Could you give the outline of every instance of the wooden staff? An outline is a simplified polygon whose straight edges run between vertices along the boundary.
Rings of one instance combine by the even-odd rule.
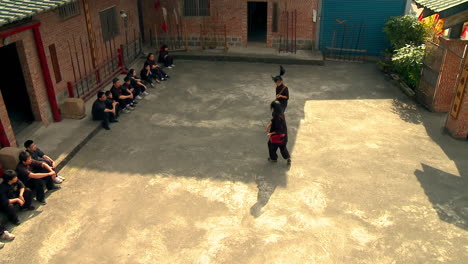
[[[79,75],[81,81],[80,81],[81,84],[80,85],[83,91],[82,80],[81,80],[82,78],[81,68],[80,64],[77,50],[75,38],[73,36],[73,40],[75,51],[75,55],[77,62],[78,69]],[[79,95],[79,91],[77,88],[77,94],[78,92],[77,96],[80,97]],[[84,92],[83,93],[84,95]]]
[[[185,43],[186,51],[188,51],[188,33],[187,28],[187,24],[185,21],[184,25]]]
[[[76,85],[77,78],[76,75],[73,59],[72,54],[71,48],[68,38],[67,41],[69,51],[70,59],[72,66],[73,73],[75,85]]]
[[[155,46],[157,47],[159,45],[159,41],[157,32],[158,32],[157,24],[154,24],[155,36],[155,43],[156,41]]]
[[[84,67],[85,75],[84,80],[86,80],[86,86],[89,92],[89,83],[87,78],[88,76],[87,72],[87,68],[84,49],[82,42],[82,39],[80,35],[80,43],[82,54],[83,63]]]

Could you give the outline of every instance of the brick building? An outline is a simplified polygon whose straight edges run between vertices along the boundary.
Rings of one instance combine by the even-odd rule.
[[[59,107],[64,98],[69,97],[68,83],[74,83],[93,73],[96,68],[103,64],[109,64],[120,46],[128,43],[135,35],[139,35],[137,0],[66,0],[44,1],[20,1],[6,0],[0,2],[0,54],[2,61],[0,76],[2,81],[0,99],[0,141],[2,146],[17,146],[15,135],[33,121],[41,121],[46,125],[52,122],[61,120]]]
[[[382,28],[387,18],[405,14],[408,10],[409,0],[306,0],[262,0],[256,1],[240,0],[142,0],[143,33],[145,40],[149,40],[153,43],[171,42],[174,36],[182,36],[181,32],[187,32],[188,46],[192,47],[207,46],[202,42],[210,42],[214,37],[216,44],[210,46],[223,46],[224,36],[226,36],[227,47],[246,47],[253,46],[285,49],[292,44],[298,49],[319,49],[323,51],[329,46],[351,49],[366,49],[369,56],[379,56],[388,45],[382,32]]]
[[[289,38],[293,38],[293,33],[296,37],[298,49],[313,48],[317,26],[315,14],[318,8],[318,0],[269,0],[261,1],[233,0],[229,1],[223,0],[151,0],[142,2],[143,7],[144,33],[145,39],[154,38],[157,33],[160,43],[168,34],[174,36],[177,32],[177,24],[187,24],[187,34],[189,38],[189,46],[201,46],[200,39],[202,28],[206,28],[208,35],[215,35],[222,41],[224,34],[224,26],[226,26],[226,35],[229,48],[252,45],[262,45],[268,47],[277,47],[281,37],[286,37],[286,31],[289,35]],[[288,20],[288,29],[285,27]],[[163,23],[167,32],[163,29]]]

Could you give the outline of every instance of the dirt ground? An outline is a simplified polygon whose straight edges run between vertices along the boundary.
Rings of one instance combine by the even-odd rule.
[[[21,214],[22,224],[11,231],[18,237],[0,251],[1,263],[323,263],[465,263],[468,258],[468,142],[455,140],[443,133],[444,115],[430,113],[410,101],[371,64],[328,63],[324,66],[286,66],[285,82],[290,88],[290,103],[286,113],[292,162],[291,168],[282,159],[276,164],[267,163],[267,138],[263,130],[270,117],[268,106],[274,96],[274,85],[269,76],[278,72],[278,65],[246,63],[178,61],[169,81],[151,90],[151,94],[142,100],[134,112],[122,116],[119,123],[112,124],[111,131],[100,131],[68,164],[60,173],[67,178],[61,189],[48,197],[48,203],[35,211]]]

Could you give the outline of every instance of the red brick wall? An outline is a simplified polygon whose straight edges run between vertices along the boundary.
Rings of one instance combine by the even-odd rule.
[[[441,36],[440,41],[440,45],[450,50],[446,52],[445,60],[442,64],[442,69],[439,84],[437,90],[435,94],[433,111],[438,112],[449,112],[450,110],[451,104],[456,88],[457,77],[461,69],[461,58],[458,56],[463,56],[464,49],[467,44],[468,46],[468,41],[464,40],[457,40],[442,38]]]
[[[50,106],[48,100],[45,83],[42,76],[42,71],[40,65],[32,30],[28,30],[11,36],[11,42],[15,42],[17,45],[17,49],[22,68],[26,86],[30,99],[34,116],[36,120],[42,120],[47,125],[52,119],[51,107]],[[7,110],[4,103],[3,98],[0,99],[0,120],[4,126],[5,132],[12,146],[16,146],[16,139],[8,117]],[[3,47],[3,42],[0,42],[0,47]]]
[[[57,99],[59,105],[67,95],[67,82],[75,80],[71,60],[74,62],[76,78],[80,78],[75,51],[78,52],[78,58],[81,68],[81,75],[84,76],[85,70],[89,73],[92,68],[89,42],[82,1],[79,1],[80,7],[80,14],[65,20],[61,19],[55,11],[50,11],[34,16],[32,20],[41,22],[40,30],[49,68]],[[32,106],[34,116],[37,121],[43,121],[45,125],[53,121],[50,105],[32,30],[28,30],[11,36],[11,41],[16,42],[26,84]],[[124,10],[128,15],[128,39],[133,40],[133,31],[138,37],[139,33],[137,5],[137,0],[89,0],[93,29],[97,37],[96,42],[97,58],[98,64],[104,62],[106,57],[100,35],[101,26],[99,16],[99,12],[115,5],[117,12]],[[16,141],[3,99],[0,94],[0,120],[5,128],[5,132],[12,146],[16,146]],[[62,78],[61,82],[56,82],[49,50],[50,44],[55,44],[59,64]],[[126,42],[125,33],[122,20],[118,17],[120,33],[113,41],[113,45],[116,49]],[[84,45],[85,61],[79,44],[80,37]],[[73,55],[70,59],[68,42],[71,46]],[[76,42],[77,50],[74,49],[74,41]],[[1,48],[4,41],[0,41]],[[113,50],[114,56],[117,51]]]
[[[215,21],[220,24],[226,24],[229,46],[247,46],[247,16],[248,0],[211,0],[211,17],[185,17],[184,20],[187,25],[188,33],[192,46],[199,46],[200,26],[203,22],[209,24]],[[299,46],[306,48],[312,48],[315,37],[316,23],[312,22],[313,9],[317,9],[318,0],[264,0],[260,2],[268,2],[267,31],[267,46],[271,47],[275,45],[279,39],[280,33],[276,33],[272,32],[272,23],[273,3],[279,3],[279,15],[286,10],[286,4],[288,12],[297,9],[297,37]],[[151,0],[149,1],[144,1],[144,11],[145,34],[148,38],[150,28],[154,32],[154,24],[157,24],[159,39],[167,35],[161,30],[162,18],[162,8],[156,9],[154,5],[157,0]],[[161,6],[167,8],[169,20],[171,25],[175,24],[173,12],[174,9],[179,10],[178,14],[183,14],[183,0],[178,1],[174,0],[161,0]],[[278,29],[282,29],[282,24],[278,20]]]
[[[468,89],[466,83],[465,85],[465,90],[461,105],[460,106],[460,111],[457,119],[455,119],[449,114],[447,122],[447,127],[453,137],[457,138],[466,139],[468,138]]]

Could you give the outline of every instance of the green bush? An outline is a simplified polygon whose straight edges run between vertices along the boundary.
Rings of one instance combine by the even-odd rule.
[[[395,51],[392,58],[392,64],[395,71],[401,75],[403,80],[413,89],[418,88],[421,74],[421,71],[424,58],[425,45],[423,44],[417,46],[408,44],[403,47],[396,50]]]
[[[392,17],[388,20],[384,26],[384,30],[392,46],[395,50],[403,48],[407,44],[415,46],[418,46],[424,43],[430,36],[429,32],[425,25],[416,18],[410,15],[406,15],[404,16]]]

